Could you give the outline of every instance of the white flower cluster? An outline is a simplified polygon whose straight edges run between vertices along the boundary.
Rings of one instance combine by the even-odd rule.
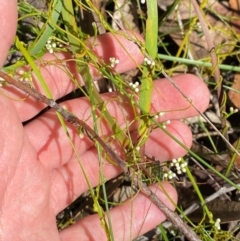
[[[187,163],[183,158],[179,158],[177,159],[173,159],[170,165],[170,167],[175,167],[177,171],[177,174],[181,174],[186,172],[186,169]]]
[[[163,174],[163,179],[166,180],[170,180],[178,176],[176,175],[178,174],[181,174],[186,172],[186,169],[187,163],[183,158],[179,158],[177,159],[173,159],[171,163],[170,164],[170,168],[173,167],[177,168],[176,169],[177,174],[176,173],[171,170],[169,170]]]
[[[51,38],[47,41],[47,42],[45,46],[47,47],[45,48],[49,51],[48,52],[52,54],[54,51],[54,50],[57,46],[56,42],[53,42]]]
[[[129,85],[137,94],[139,91],[139,87],[138,89],[139,83],[139,82],[134,83],[134,85],[131,81],[129,84]]]
[[[215,223],[215,227],[219,230],[221,229],[220,224],[221,220],[218,218],[217,218]]]
[[[237,113],[238,111],[238,109],[236,108],[234,109],[233,107],[229,107],[231,108],[229,109],[231,114],[233,113]]]
[[[24,82],[31,82],[32,81],[32,77],[30,72],[27,72],[21,69],[17,71],[18,75],[20,75],[19,79],[17,80]]]
[[[154,115],[155,120],[156,119],[157,119],[165,114],[165,112],[160,112]]]
[[[150,60],[146,57],[144,58],[144,62],[148,65],[152,67],[155,66],[155,62]]]
[[[50,37],[47,42],[45,46],[48,51],[48,52],[52,54],[57,47],[61,48],[62,47],[64,46],[62,44],[57,42],[58,41],[53,41],[53,38]]]
[[[165,127],[171,123],[171,122],[172,121],[168,120],[162,123],[160,124],[162,124],[162,128],[165,129],[167,128]]]
[[[110,57],[110,59],[109,57],[110,65],[113,69],[115,66],[115,65],[119,64],[119,60],[114,57]]]
[[[171,180],[171,179],[176,177],[176,174],[170,170],[169,171],[163,174],[163,179],[166,180],[166,179]]]

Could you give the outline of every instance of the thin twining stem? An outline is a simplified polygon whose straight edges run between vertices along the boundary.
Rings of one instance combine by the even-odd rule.
[[[84,134],[90,138],[93,142],[97,142],[104,150],[109,157],[122,169],[125,174],[132,176],[132,180],[135,185],[164,213],[168,220],[172,222],[173,225],[177,228],[191,241],[201,241],[201,240],[189,226],[185,224],[179,216],[168,208],[156,195],[151,189],[138,178],[135,172],[135,170],[128,167],[126,162],[121,159],[112,149],[109,145],[104,142],[96,132],[83,121],[78,118],[63,108],[53,100],[48,98],[37,91],[29,85],[23,82],[18,81],[13,78],[0,70],[0,78],[4,79],[7,83],[14,86],[19,89],[20,89],[37,100],[42,102],[49,106],[62,115],[65,120],[73,125],[77,128],[80,128]]]

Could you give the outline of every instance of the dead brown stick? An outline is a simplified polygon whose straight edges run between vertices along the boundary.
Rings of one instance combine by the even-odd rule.
[[[111,147],[104,142],[97,133],[94,132],[86,123],[67,111],[58,104],[53,100],[48,98],[29,86],[29,85],[22,82],[16,80],[0,70],[0,78],[4,79],[8,84],[12,85],[28,94],[37,100],[42,102],[49,106],[62,115],[65,120],[73,125],[78,128],[81,128],[84,134],[90,138],[94,142],[98,142],[104,150],[109,157],[120,167],[121,167],[125,174],[130,174],[134,184],[163,212],[169,221],[171,221],[174,226],[178,229],[191,241],[201,241],[201,240],[189,226],[183,222],[183,220],[174,212],[169,209],[156,195],[147,185],[140,181],[140,179],[135,175],[135,169],[131,170],[131,169],[127,167],[127,163],[120,158],[111,148]],[[130,173],[128,172],[130,169]]]
[[[224,93],[222,87],[220,70],[218,64],[218,58],[216,53],[215,46],[205,19],[197,1],[195,0],[191,0],[191,2],[195,11],[197,15],[202,28],[202,30],[205,36],[208,49],[210,55],[213,68],[213,71],[217,89],[218,102],[220,107],[220,115],[224,112],[226,111],[226,105],[222,104],[224,103]],[[223,129],[225,128],[227,123],[225,118],[220,118],[221,120],[221,124]],[[225,137],[228,141],[228,135],[226,131],[225,136]],[[230,151],[231,149],[227,144],[227,147]]]

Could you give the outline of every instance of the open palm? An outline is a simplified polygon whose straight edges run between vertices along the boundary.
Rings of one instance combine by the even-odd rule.
[[[56,215],[88,188],[71,145],[52,109],[24,126],[21,123],[37,115],[45,106],[30,98],[25,101],[15,101],[0,94],[0,110],[1,115],[0,134],[0,240],[52,240],[106,240],[106,235],[100,224],[99,217],[95,215],[88,216],[75,225],[59,233],[56,226]],[[141,193],[134,200],[111,210],[111,219],[116,240],[129,240],[149,230],[166,218],[153,204],[149,210],[150,201]],[[186,101],[166,80],[155,81],[152,100],[151,111],[186,109],[185,111],[178,111],[170,112],[162,117],[160,121],[171,119],[171,124],[166,128],[187,146],[191,147],[191,131],[179,119],[195,115],[196,112]],[[68,68],[75,77],[81,83],[81,78],[78,74],[74,61],[65,61],[72,57],[63,53],[56,56],[48,54],[42,57],[44,61],[62,59],[60,63],[40,67],[41,72],[56,100],[72,91],[75,87],[67,74],[60,67]],[[97,186],[99,179],[99,166],[97,152],[93,143],[87,138],[80,139],[75,128],[68,124],[70,134],[92,186]],[[0,0],[0,10],[2,21],[0,21],[0,36],[2,40],[0,44],[0,64],[4,63],[9,47],[15,35],[17,11],[17,1],[6,1]],[[157,129],[151,135],[146,145],[146,153],[153,156],[162,161],[185,155],[185,151],[168,136]],[[98,37],[95,52],[108,62],[109,56],[115,56],[120,60],[120,64],[116,66],[116,71],[123,72],[135,67],[134,63],[109,33]],[[191,75],[180,75],[174,79],[188,97],[203,111],[207,106],[209,98],[208,90],[199,79]],[[81,119],[87,119],[90,114],[90,105],[86,98],[80,98],[63,103],[67,108]],[[122,110],[117,102],[110,100],[107,106],[110,112],[117,120],[119,125],[123,127],[135,117],[130,107],[124,106],[126,115],[122,116]],[[143,56],[135,44],[119,36],[122,43],[134,57],[139,65],[143,60]],[[104,176],[109,179],[114,177],[120,173],[120,169],[110,164],[106,164],[104,168]],[[165,182],[164,186],[173,200],[177,199],[176,192],[170,184]],[[157,194],[172,210],[173,206],[158,187]],[[25,96],[21,92],[8,86],[8,90],[16,96]],[[115,92],[102,95],[104,100],[113,99]],[[33,80],[37,89],[42,91],[34,75]],[[107,135],[111,132],[106,128],[102,128],[103,135]],[[97,78],[93,68],[91,73]],[[132,132],[138,127],[132,126]],[[155,192],[157,186],[151,186]],[[88,119],[89,126],[93,120]],[[165,94],[160,96],[158,91]],[[144,227],[141,226],[144,219]]]

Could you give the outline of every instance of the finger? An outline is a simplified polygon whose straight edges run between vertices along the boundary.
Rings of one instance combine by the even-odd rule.
[[[8,52],[9,49],[14,39],[15,33],[16,35],[17,17],[17,2],[18,1],[14,0],[9,1],[1,0],[0,3],[0,37],[1,41],[0,48],[1,55],[0,56],[0,66],[2,67],[6,59]]]
[[[186,148],[190,148],[192,144],[192,133],[190,129],[187,125],[182,122],[174,120],[175,121],[171,121],[171,123],[166,126],[166,130],[176,139],[181,143],[181,145],[176,142],[171,136],[160,129],[159,128],[154,130],[149,137],[147,143],[146,141],[145,150],[145,154],[146,154],[151,157],[154,156],[156,160],[161,161],[165,161],[170,160],[184,156],[187,152]]]
[[[56,54],[45,54],[41,59],[36,62],[41,72],[42,76],[51,92],[54,99],[58,99],[63,96],[64,96],[77,88],[77,86],[72,79],[75,79],[79,85],[83,85],[83,81],[78,72],[76,62],[69,53],[60,53]],[[114,70],[120,73],[127,71],[142,63],[143,59],[143,56],[137,45],[132,41],[128,40],[122,36],[121,32],[117,35],[113,35],[109,33],[97,36],[96,38],[92,38],[87,41],[88,45],[92,44],[91,49],[103,62],[109,63],[109,56],[114,57],[119,60],[119,64],[114,67]],[[11,86],[8,86],[4,88],[12,98],[15,105],[23,122],[35,115],[47,105],[41,103],[30,97],[23,101],[19,101],[19,98],[23,98],[27,95]],[[37,77],[33,73],[32,78],[34,88],[41,93],[46,95]],[[92,72],[93,79],[96,79],[99,74],[92,66],[89,71]],[[139,34],[138,38],[142,39]]]
[[[118,34],[111,34],[111,33],[99,35],[97,38],[93,37],[87,40],[87,45],[90,46],[94,53],[102,60],[107,63],[110,63],[110,58],[114,57],[119,60],[119,64],[117,64],[113,67],[116,72],[121,73],[128,71],[136,67],[143,62],[144,57],[139,48],[134,42],[125,38],[126,32],[120,31],[119,30]],[[132,32],[128,31],[129,36],[139,41],[144,42],[142,36],[134,32],[134,37]],[[94,68],[92,73],[94,78],[98,78],[99,76],[98,72]]]
[[[127,241],[132,240],[138,236],[147,232],[155,227],[166,219],[163,213],[144,195],[140,193],[132,201],[128,201],[124,204],[115,208],[110,211],[111,222],[115,240],[123,241]],[[100,219],[98,215],[93,215],[85,218],[78,223],[65,230],[60,233],[61,240],[68,240],[68,241],[81,239],[82,240],[107,240],[106,234],[103,228],[100,223]],[[164,194],[156,184],[150,187],[155,194],[164,202],[166,206],[173,210],[174,207],[170,200]],[[162,186],[172,199],[174,203],[176,203],[177,197],[176,192],[170,184],[164,183]]]
[[[45,163],[48,159],[53,163],[51,167],[56,167],[63,165],[71,159],[74,155],[74,153],[68,138],[52,110],[42,116],[35,120],[25,127],[25,129],[29,138],[39,155],[40,160]],[[153,92],[153,97],[151,107],[151,112],[157,112],[167,109],[169,112],[162,116],[159,121],[189,117],[197,114],[196,110],[187,102],[185,98],[178,94],[172,85],[163,80],[154,82],[156,91]],[[174,78],[175,82],[184,90],[186,94],[198,108],[201,112],[208,106],[209,94],[208,90],[203,82],[196,77],[191,75],[181,75],[183,76]],[[115,101],[115,94],[108,94],[102,96],[106,102],[106,106],[113,117],[117,120],[119,125],[125,128],[128,123],[134,119],[134,113],[130,104],[127,102],[121,106],[118,101]],[[89,102],[84,98],[82,98],[63,103],[68,109],[82,120],[86,120],[87,124],[92,125],[91,112]],[[80,139],[76,130],[69,124],[69,129],[70,135],[80,155],[85,152],[94,145],[87,137]],[[112,134],[112,131],[104,124],[99,125],[103,136]],[[164,97],[158,93],[156,89],[160,90],[164,89]],[[132,131],[138,127],[135,125],[130,125],[130,131]],[[173,97],[175,101],[171,101]],[[175,111],[180,109],[182,111]],[[174,109],[173,113],[170,112]],[[196,86],[198,87],[196,92]]]
[[[164,114],[163,119],[159,119],[165,121],[165,120],[180,119],[199,115],[198,113],[205,111],[208,106],[210,97],[208,88],[204,82],[195,75],[187,74],[183,74],[172,77],[173,81],[191,102],[190,104],[181,93],[170,83],[168,79],[161,79],[161,81],[157,81],[153,90],[152,99],[152,112],[162,111]],[[199,112],[197,112],[193,105],[195,105]]]

